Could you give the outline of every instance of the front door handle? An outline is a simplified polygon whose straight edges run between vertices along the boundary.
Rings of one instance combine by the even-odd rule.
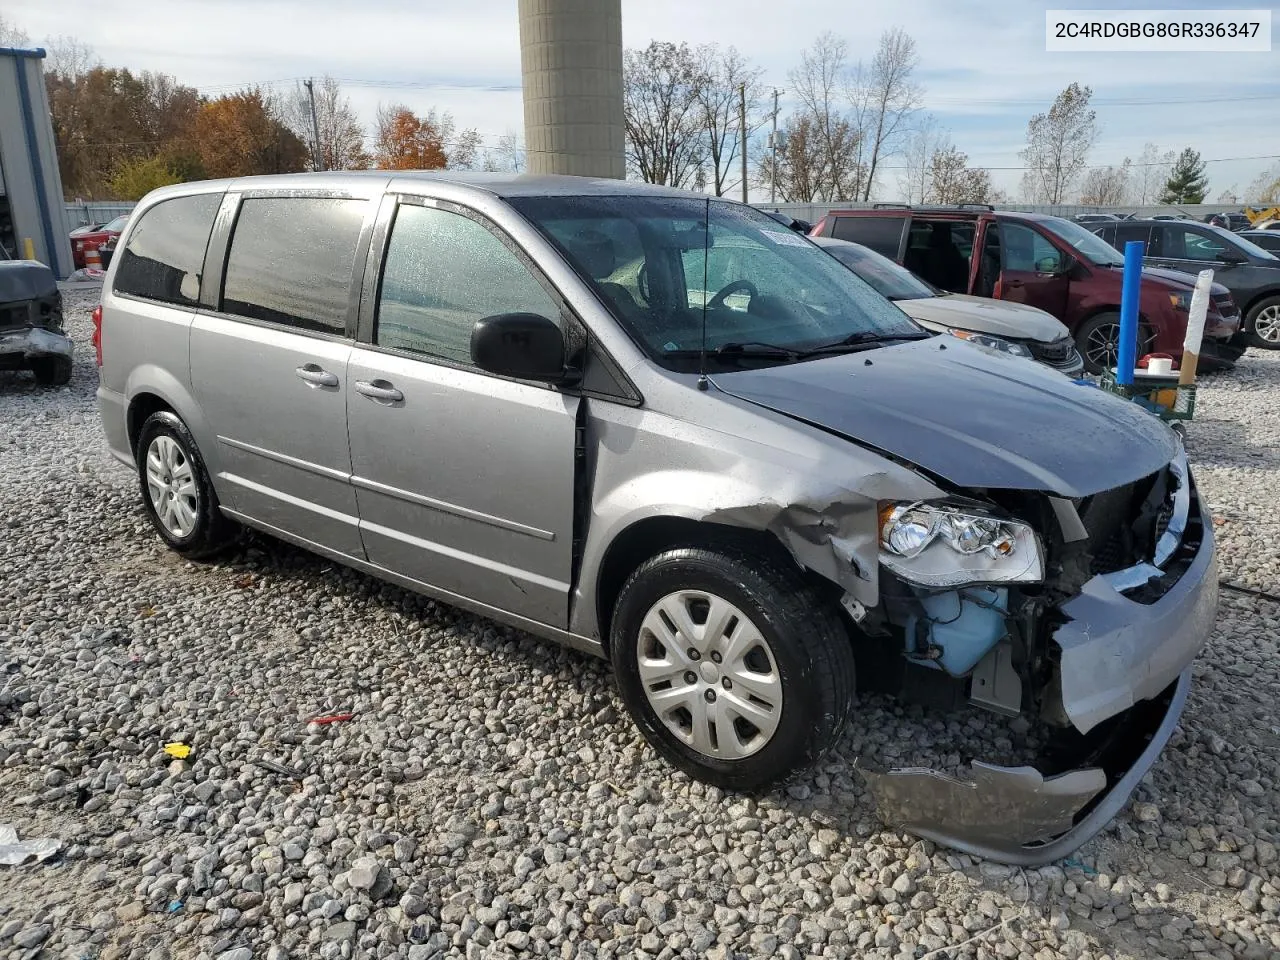
[[[314,363],[308,363],[296,368],[295,372],[298,377],[313,387],[337,387],[340,379],[334,374],[324,370],[318,365]]]
[[[387,381],[379,379],[372,381],[356,380],[355,389],[361,394],[383,403],[403,401],[403,393]]]
[[[1020,280],[1009,280],[1005,282],[1004,287],[1012,289],[1021,288],[1025,286],[1024,282]]]

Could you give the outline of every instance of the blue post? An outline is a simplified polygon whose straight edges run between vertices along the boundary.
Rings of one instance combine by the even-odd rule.
[[[1116,382],[1123,385],[1132,384],[1134,367],[1137,359],[1136,355],[1138,335],[1138,315],[1144,242],[1138,241],[1127,241],[1125,247]]]

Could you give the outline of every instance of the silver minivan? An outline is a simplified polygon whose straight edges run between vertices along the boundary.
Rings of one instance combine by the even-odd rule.
[[[976,756],[969,772],[858,767],[886,821],[963,849],[1018,863],[1044,863],[1074,849],[1116,814],[1170,737],[1187,697],[1192,662],[1215,622],[1217,580],[1212,528],[1176,435],[1144,410],[1035,364],[930,335],[816,245],[748,206],[697,194],[624,182],[548,177],[367,172],[254,178],[161,188],[139,203],[113,257],[95,319],[102,418],[111,452],[138,473],[143,505],[161,539],[186,557],[210,556],[249,525],[370,574],[610,660],[626,707],[656,752],[693,777],[730,789],[754,789],[812,763],[838,739],[864,688],[943,709],[985,709],[1035,726],[1046,748],[1039,757]]]

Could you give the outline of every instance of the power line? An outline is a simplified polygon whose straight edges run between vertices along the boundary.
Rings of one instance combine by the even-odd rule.
[[[1273,160],[1280,159],[1280,155],[1260,155],[1262,156],[1231,157],[1208,159],[1201,159],[1204,164],[1242,161]],[[1025,166],[989,166],[977,165],[969,168],[990,171],[1024,171],[1037,168]],[[1129,162],[1129,167],[1159,167],[1172,165],[1173,160],[1142,163]],[[1118,164],[1088,164],[1083,169],[1103,169],[1109,167],[1123,166],[1123,161]],[[896,166],[880,167],[884,170],[914,170],[916,167]]]

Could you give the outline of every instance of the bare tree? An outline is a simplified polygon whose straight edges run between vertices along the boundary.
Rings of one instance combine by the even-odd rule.
[[[46,50],[45,72],[56,74],[72,80],[78,79],[96,67],[101,66],[102,62],[91,46],[70,36],[62,35],[48,39],[45,44]]]
[[[1232,186],[1221,191],[1215,202],[1221,204],[1235,204],[1239,202],[1239,192],[1237,187],[1234,183]]]
[[[327,75],[313,83],[316,127],[319,137],[318,143],[313,129],[310,96],[301,82],[282,98],[279,109],[285,123],[309,148],[313,169],[334,170],[362,169],[369,166],[370,160],[364,146],[365,132],[348,98],[342,92],[338,81]]]
[[[690,185],[704,162],[706,151],[701,103],[702,89],[707,81],[707,71],[688,44],[653,41],[644,50],[627,50],[624,57],[624,117],[628,163],[633,173],[646,182],[682,187]]]
[[[814,119],[805,112],[790,116],[778,132],[777,168],[776,175],[777,192],[783,202],[809,202],[826,199],[824,167],[825,156],[820,137],[817,132]],[[774,180],[774,156],[770,153],[761,157],[759,182],[765,184]]]
[[[735,177],[735,168],[740,168],[741,123],[740,118],[741,99],[745,97],[747,132],[748,141],[772,115],[760,109],[764,100],[763,69],[754,66],[732,46],[723,50],[714,44],[699,46],[695,54],[706,66],[705,81],[696,89],[707,145],[706,162],[710,175],[709,185],[717,196],[722,196],[741,183]]]
[[[925,114],[914,126],[904,156],[905,169],[899,178],[899,186],[907,203],[924,202],[929,188],[931,158],[936,152],[950,146],[950,139],[940,126],[936,118],[930,114]]]
[[[0,15],[0,47],[23,48],[30,46],[30,37],[28,33],[16,24]]]
[[[1130,182],[1130,191],[1129,198],[1137,205],[1154,204],[1171,171],[1176,155],[1172,150],[1162,152],[1155,143],[1148,142],[1144,146]]]
[[[1123,203],[1129,191],[1129,182],[1133,164],[1128,157],[1118,166],[1095,167],[1087,171],[1082,182],[1080,200],[1082,204],[1102,206],[1117,206]]]
[[[899,150],[910,118],[920,105],[921,89],[912,79],[912,73],[920,61],[913,38],[904,31],[895,27],[882,34],[877,51],[865,76],[864,96],[860,98],[865,107],[870,154],[863,186],[863,201],[870,200],[878,165],[883,158],[891,156]]]
[[[998,198],[987,169],[969,167],[967,155],[948,143],[933,152],[929,161],[928,185],[923,199],[929,202],[943,204],[974,203],[992,203]]]
[[[803,53],[800,67],[789,73],[789,82],[801,105],[800,118],[809,121],[804,125],[806,154],[814,150],[821,163],[815,175],[815,187],[819,199],[832,200],[857,198],[862,180],[862,170],[858,155],[860,134],[849,117],[841,108],[841,94],[848,86],[847,44],[829,31],[818,36],[812,47]],[[779,174],[783,173],[783,162],[779,159]]]
[[[1280,203],[1280,164],[1276,164],[1260,173],[1256,179],[1250,184],[1245,197],[1246,202],[1268,205]]]
[[[1096,112],[1090,109],[1091,88],[1072,83],[1060,93],[1047,113],[1036,114],[1029,122],[1027,128],[1027,146],[1020,154],[1027,168],[1023,178],[1023,192],[1031,201],[1059,204],[1064,202],[1073,184],[1084,170],[1088,154],[1098,139]]]

